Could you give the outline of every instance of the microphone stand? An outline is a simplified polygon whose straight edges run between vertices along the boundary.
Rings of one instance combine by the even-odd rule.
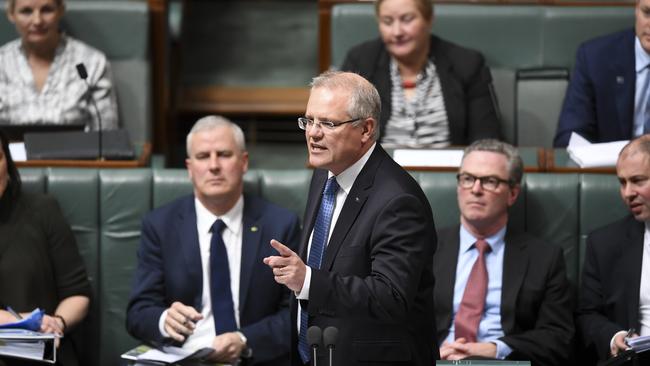
[[[88,75],[84,64],[79,62],[76,67],[79,77],[84,81],[87,87],[86,95],[88,100],[94,108],[97,117],[98,123],[98,160],[103,161],[103,143],[102,132],[103,128],[102,125],[101,114],[95,101],[92,95],[92,88],[87,79]]]

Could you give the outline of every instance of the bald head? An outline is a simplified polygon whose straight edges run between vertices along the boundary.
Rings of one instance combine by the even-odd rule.
[[[645,155],[646,158],[650,158],[650,134],[646,134],[634,139],[624,146],[624,147],[619,154],[618,162],[622,161],[621,160],[631,156],[637,154],[637,153]]]

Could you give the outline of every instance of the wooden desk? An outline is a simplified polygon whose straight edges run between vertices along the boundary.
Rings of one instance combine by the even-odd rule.
[[[145,143],[142,147],[141,153],[137,160],[37,160],[17,161],[16,163],[17,167],[57,167],[80,168],[138,168],[148,166],[151,157],[152,149],[151,143]]]
[[[182,113],[237,115],[251,115],[300,116],[304,113],[309,96],[309,88],[305,87],[223,87],[215,86],[209,87],[182,88],[180,92],[178,111]]]

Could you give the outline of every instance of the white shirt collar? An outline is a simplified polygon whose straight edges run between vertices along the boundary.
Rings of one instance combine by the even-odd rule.
[[[217,219],[223,220],[227,227],[226,229],[236,233],[241,230],[243,214],[243,195],[241,195],[234,206],[227,212],[223,215],[217,216],[211,212],[201,203],[199,199],[195,197],[195,202],[197,222],[197,226],[200,233],[205,233],[209,232],[212,226]]]
[[[340,188],[347,194],[349,194],[351,188],[360,172],[365,165],[376,146],[376,141],[370,148],[362,157],[349,167],[342,172],[337,176],[336,175],[336,180]],[[328,172],[328,178],[333,176],[333,172]]]

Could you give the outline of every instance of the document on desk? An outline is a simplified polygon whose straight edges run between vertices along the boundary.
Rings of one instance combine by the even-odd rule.
[[[52,333],[43,333],[22,329],[0,329],[0,355],[24,359],[40,361],[53,364],[56,363],[56,354],[55,339],[60,337]]]
[[[631,348],[633,350],[637,353],[639,353],[650,350],[650,336],[640,336],[642,337],[629,338],[627,339],[627,343]]]
[[[205,360],[214,350],[211,348],[204,348],[194,351],[188,350],[178,347],[162,347],[162,349],[153,348],[146,345],[141,345],[128,351],[121,355],[122,358],[127,360],[134,361],[136,365],[140,364],[147,365],[170,365],[184,361],[191,360]]]
[[[570,158],[582,168],[607,167],[615,167],[618,158],[618,155],[622,149],[629,141],[627,140],[602,143],[591,143],[579,135],[574,132],[571,136],[567,149]]]
[[[463,154],[463,150],[433,149],[396,149],[393,153],[393,158],[400,166],[419,167],[459,167],[461,163]]]

